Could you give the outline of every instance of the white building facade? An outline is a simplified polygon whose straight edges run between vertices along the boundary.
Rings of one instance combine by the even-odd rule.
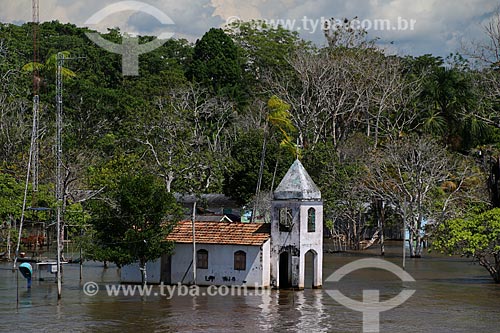
[[[194,284],[194,278],[193,269],[196,265],[196,285],[245,285],[251,287],[270,287],[270,240],[269,225],[253,223],[209,222],[195,222],[195,246],[193,246],[193,233],[191,221],[183,221],[176,226],[167,239],[174,242],[174,249],[172,255],[165,255],[147,265],[147,283],[182,284]],[[121,283],[141,283],[141,276],[138,264],[123,266],[121,273]],[[196,252],[196,261],[193,266],[193,248]]]
[[[323,206],[320,192],[299,160],[295,160],[274,193],[274,199],[271,206],[271,223],[196,222],[194,226],[195,230],[195,246],[193,246],[193,226],[191,221],[180,222],[166,239],[174,242],[175,246],[172,255],[164,255],[156,261],[147,264],[147,283],[181,284],[214,285],[246,285],[252,287],[270,287],[303,289],[305,285],[306,255],[312,255],[313,267],[312,288],[322,287],[323,236]],[[124,266],[121,271],[121,282],[126,283],[141,283],[141,276],[138,264]],[[193,266],[193,251],[197,262]],[[192,274],[195,265],[197,274]]]
[[[313,254],[313,269],[312,288],[320,288],[322,284],[323,238],[323,207],[320,190],[316,186],[299,160],[296,160],[274,192],[274,199],[271,206],[272,211],[271,234],[271,283],[278,288],[291,288],[303,289],[305,285],[305,263],[307,253]]]

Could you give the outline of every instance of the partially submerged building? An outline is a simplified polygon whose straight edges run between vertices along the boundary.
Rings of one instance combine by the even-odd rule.
[[[198,221],[194,223],[194,233],[195,243],[193,247],[193,225],[191,221],[180,222],[166,239],[175,243],[172,255],[163,254],[158,260],[147,264],[148,282],[170,284],[183,283],[190,284],[194,282],[199,285],[245,285],[253,287],[304,288],[305,282],[305,263],[307,253],[313,254],[313,274],[312,285],[317,288],[322,286],[323,230],[323,205],[321,199],[321,193],[299,160],[296,159],[275,191],[271,209],[271,224],[255,223],[209,222]],[[141,276],[138,264],[123,267],[121,271],[121,280],[125,283],[141,283]],[[193,270],[196,266],[196,281],[193,281]],[[196,261],[193,265],[193,253],[194,249]]]

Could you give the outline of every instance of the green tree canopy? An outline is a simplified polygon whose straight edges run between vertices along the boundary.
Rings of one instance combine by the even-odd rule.
[[[94,246],[89,250],[94,259],[110,261],[120,266],[139,261],[141,268],[145,268],[146,262],[157,258],[171,249],[171,244],[165,241],[165,238],[179,219],[181,211],[173,195],[167,192],[164,185],[153,176],[145,174],[130,174],[121,176],[115,189],[107,190],[99,200],[95,200],[89,205],[93,217],[92,222],[94,229]]]
[[[240,52],[238,48],[229,36],[221,29],[212,28],[200,39],[196,42],[191,66],[188,72],[188,77],[194,81],[212,90],[213,92],[225,94],[232,97],[236,97],[241,94],[244,87],[244,83],[242,79],[242,62]]]
[[[473,212],[462,218],[453,219],[446,221],[439,226],[433,243],[433,247],[445,253],[470,257],[477,261],[482,266],[486,268],[496,283],[500,283],[500,208],[496,208],[483,212]]]

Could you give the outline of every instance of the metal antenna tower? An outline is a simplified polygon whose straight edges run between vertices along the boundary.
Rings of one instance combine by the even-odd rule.
[[[15,270],[19,254],[20,243],[25,214],[30,178],[30,173],[32,177],[32,186],[34,192],[38,191],[39,159],[39,145],[38,141],[39,135],[39,87],[40,79],[38,69],[38,46],[39,24],[39,0],[32,0],[33,45],[33,118],[31,140],[26,177],[21,217],[13,267]]]

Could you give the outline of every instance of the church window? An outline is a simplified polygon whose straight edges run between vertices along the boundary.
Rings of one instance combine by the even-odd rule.
[[[308,218],[307,231],[310,232],[315,232],[316,214],[315,209],[311,207],[311,208],[308,209]]]

